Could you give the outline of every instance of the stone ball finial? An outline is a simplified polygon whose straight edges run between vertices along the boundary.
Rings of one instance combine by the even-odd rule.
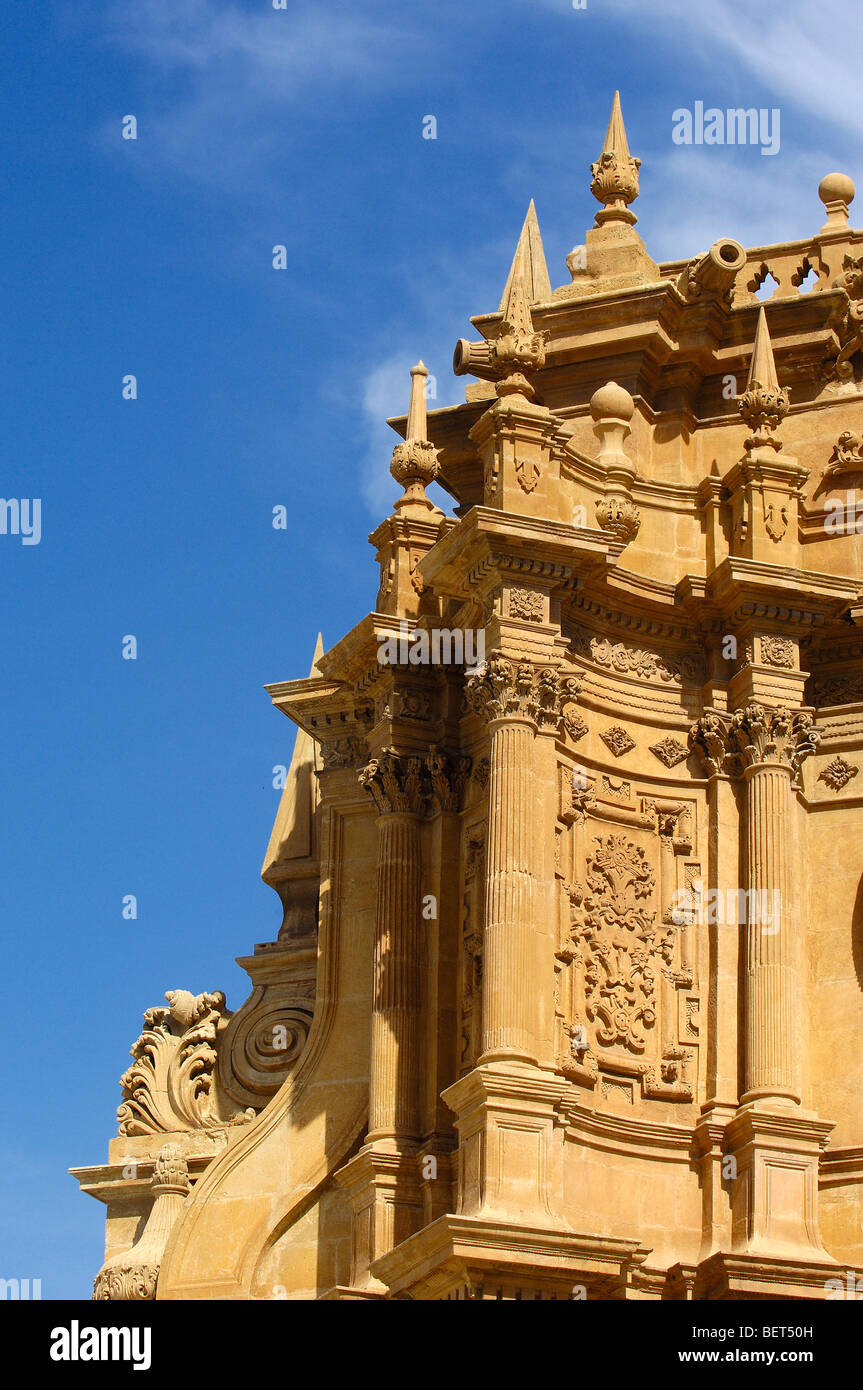
[[[820,199],[827,207],[832,202],[841,202],[848,206],[854,199],[856,190],[852,179],[843,173],[834,172],[826,175],[819,184],[818,193]]]
[[[590,409],[594,420],[610,418],[628,421],[633,417],[635,405],[632,396],[616,382],[610,381],[596,391],[590,399]]]

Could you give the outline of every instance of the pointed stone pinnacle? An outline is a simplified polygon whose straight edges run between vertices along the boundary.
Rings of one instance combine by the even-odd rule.
[[[790,403],[790,391],[779,386],[774,357],[764,306],[760,305],[747,386],[738,403],[741,415],[753,433],[746,441],[746,449],[769,447],[778,451],[782,449],[782,444],[774,435],[788,412]]]
[[[509,325],[511,330],[519,334],[531,335],[533,331],[528,284],[528,249],[525,241],[519,240],[508,285],[501,307],[504,325]]]
[[[622,113],[619,91],[615,91],[612,108],[603,147],[601,154],[617,155],[623,158],[631,158]]]
[[[611,114],[602,150],[598,160],[591,165],[592,180],[591,193],[605,206],[595,215],[596,226],[611,221],[618,221],[633,226],[637,219],[627,206],[639,196],[638,171],[641,161],[630,154],[622,113],[619,92],[615,92]]]
[[[411,370],[411,386],[405,440],[425,441],[427,437],[426,383],[429,373],[421,359]]]
[[[759,312],[747,385],[747,391],[757,384],[766,389],[778,390],[779,386],[771,340],[769,333],[765,309],[762,304]]]
[[[324,652],[321,632],[318,632],[317,637],[312,664],[309,674],[310,678],[320,676],[319,662]]]
[[[390,469],[392,475],[405,490],[403,496],[395,504],[396,511],[404,515],[424,516],[427,512],[436,513],[435,505],[426,497],[425,487],[437,477],[439,470],[437,450],[427,439],[426,381],[429,374],[422,360],[411,369],[411,387],[405,440],[394,448]]]
[[[499,311],[503,313],[521,254],[526,264],[525,280],[528,302],[532,304],[545,301],[551,298],[551,286],[537,217],[534,203],[532,198],[523,224],[516,250],[499,306]]]

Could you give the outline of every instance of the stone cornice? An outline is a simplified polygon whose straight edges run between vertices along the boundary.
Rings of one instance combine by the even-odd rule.
[[[857,596],[859,583],[849,577],[799,569],[740,557],[728,556],[706,577],[690,574],[685,575],[676,586],[677,599],[684,611],[701,621],[706,617],[723,617],[730,621],[740,621],[750,616],[782,622],[785,630],[795,630],[801,634],[831,618],[837,618]]]
[[[527,573],[552,588],[567,584],[574,576],[609,565],[622,547],[601,530],[575,528],[564,523],[475,506],[417,565],[424,582],[436,592],[463,599],[471,596],[475,573],[481,568],[489,574],[494,570],[506,570],[514,576]]]

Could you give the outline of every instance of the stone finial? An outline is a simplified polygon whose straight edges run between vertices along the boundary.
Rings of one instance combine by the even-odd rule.
[[[494,344],[494,355],[501,377],[497,386],[497,396],[519,394],[531,399],[535,393],[525,374],[541,369],[545,362],[545,334],[534,332],[530,306],[528,251],[527,244],[519,243],[509,286],[501,312],[503,316],[499,335]]]
[[[818,190],[819,199],[824,203],[828,215],[827,220],[820,230],[824,232],[843,231],[849,226],[849,206],[855,196],[855,186],[850,177],[836,172],[827,175],[821,180]]]
[[[634,402],[630,393],[614,381],[610,381],[594,393],[590,401],[591,414],[594,420],[594,432],[600,442],[599,458],[601,462],[610,456],[618,457],[624,454],[623,444],[631,432],[630,422],[634,413]]]
[[[778,451],[782,448],[782,443],[773,436],[789,410],[789,389],[779,387],[773,351],[768,329],[765,310],[762,304],[758,317],[753,352],[746,389],[739,401],[740,414],[754,434],[746,441],[747,449],[766,445]]]
[[[524,222],[499,307],[499,312],[505,313],[513,281],[519,270],[520,260],[525,266],[525,284],[529,304],[543,302],[551,298],[552,291],[534,202],[531,200]]]
[[[596,503],[597,522],[602,529],[610,531],[626,544],[636,538],[640,527],[640,512],[632,501],[629,490],[635,474],[634,464],[624,451],[624,443],[631,432],[631,421],[635,408],[632,395],[616,382],[610,381],[596,391],[591,398],[590,407],[594,422],[594,431],[600,443],[598,461],[604,468],[610,492]]]
[[[598,160],[591,164],[592,180],[590,190],[594,197],[605,206],[595,215],[595,224],[599,226],[606,222],[619,221],[631,226],[638,220],[627,206],[637,198],[639,192],[638,173],[641,160],[630,155],[622,114],[619,92],[616,90],[603,148]]]
[[[421,361],[411,369],[411,388],[405,440],[394,448],[390,469],[392,476],[404,489],[404,494],[395,504],[395,510],[401,512],[408,508],[423,511],[436,510],[424,490],[439,474],[438,452],[427,438],[427,414],[425,393],[428,370]]]

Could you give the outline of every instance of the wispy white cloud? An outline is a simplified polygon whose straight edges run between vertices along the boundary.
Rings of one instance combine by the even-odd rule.
[[[816,118],[819,127],[829,120],[859,140],[859,112],[856,94],[859,88],[859,55],[863,38],[863,9],[844,0],[759,0],[758,5],[742,6],[735,0],[713,0],[699,4],[681,0],[587,0],[593,12],[609,22],[611,42],[613,23],[650,35],[654,40],[649,56],[656,65],[675,64],[682,88],[692,85],[693,58],[709,65],[718,86],[729,78],[750,75],[780,102],[787,102]],[[579,20],[570,0],[524,0],[525,5],[542,7]],[[622,58],[627,65],[636,54],[621,47]],[[613,40],[622,45],[625,36],[618,28]]]
[[[202,73],[230,65],[240,79],[265,76],[278,100],[301,99],[308,85],[349,75],[360,82],[385,68],[395,43],[405,42],[405,30],[390,19],[384,25],[358,12],[354,5],[291,3],[285,11],[266,8],[245,9],[233,0],[137,0],[135,5],[115,5],[109,13],[107,39],[143,56],[156,66]]]
[[[374,91],[385,76],[391,84],[397,71],[407,72],[418,42],[407,25],[392,16],[380,17],[338,0],[325,5],[293,0],[285,11],[266,6],[248,10],[234,0],[136,0],[135,5],[112,4],[103,35],[105,42],[146,61],[157,96],[141,134],[153,155],[176,172],[220,187],[235,187],[259,173],[279,145],[290,141],[297,126],[291,114],[301,107],[307,114],[322,105],[322,95],[337,86],[347,102],[363,91]]]
[[[719,237],[730,236],[749,247],[811,236],[824,221],[824,209],[817,197],[817,184],[830,165],[827,155],[812,151],[785,162],[760,158],[755,150],[742,153],[733,147],[682,147],[651,155],[646,180],[642,180],[642,196],[633,208],[642,215],[638,226],[651,254],[658,260],[678,259],[703,252]]]

